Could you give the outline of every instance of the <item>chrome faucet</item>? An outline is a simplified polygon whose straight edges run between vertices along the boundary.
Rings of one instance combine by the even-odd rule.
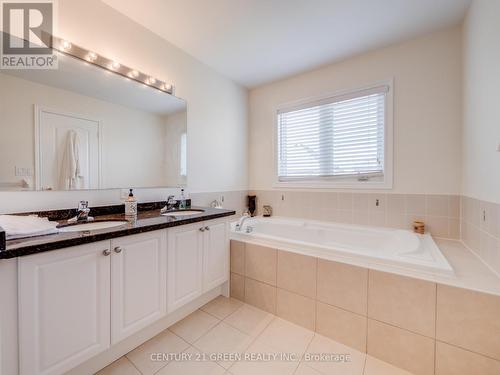
[[[93,221],[94,219],[95,218],[89,216],[90,210],[88,206],[88,201],[80,201],[78,207],[77,216],[68,220],[69,223],[76,222],[84,222]]]
[[[177,203],[177,200],[176,200],[174,195],[169,195],[167,199],[167,203],[165,207],[162,208],[160,212],[163,213],[165,213],[174,209]]]
[[[235,231],[241,231],[243,227],[244,222],[251,217],[248,212],[245,212],[242,216],[239,221],[236,225],[235,227]]]

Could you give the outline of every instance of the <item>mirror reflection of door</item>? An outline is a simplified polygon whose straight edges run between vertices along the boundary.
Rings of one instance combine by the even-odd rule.
[[[38,136],[36,141],[38,150],[36,154],[37,158],[35,173],[37,188],[43,190],[71,190],[98,189],[100,178],[100,125],[99,121],[76,114],[70,114],[42,108],[36,108],[37,117],[36,132]]]

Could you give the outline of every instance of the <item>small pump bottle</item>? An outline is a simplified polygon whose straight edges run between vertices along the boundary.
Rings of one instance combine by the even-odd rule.
[[[133,218],[137,216],[137,201],[133,194],[133,189],[130,189],[130,191],[128,197],[125,202],[125,216],[131,218]]]

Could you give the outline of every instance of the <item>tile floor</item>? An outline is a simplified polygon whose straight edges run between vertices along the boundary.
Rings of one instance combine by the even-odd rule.
[[[219,297],[100,371],[97,375],[153,375],[185,374],[236,375],[252,374],[293,375],[412,375],[407,372],[351,348],[234,299]],[[340,355],[349,355],[351,361],[331,361],[319,360],[316,356],[324,353],[334,353]],[[266,358],[266,360],[255,360],[267,353],[294,353],[287,358]],[[234,353],[247,353],[244,359],[234,361]],[[153,352],[156,360],[150,359]],[[252,353],[253,358],[247,358]]]

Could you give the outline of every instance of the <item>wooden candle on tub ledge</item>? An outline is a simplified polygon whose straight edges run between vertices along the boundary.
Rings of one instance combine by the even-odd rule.
[[[414,221],[413,224],[413,231],[416,233],[420,234],[424,234],[425,232],[425,223],[422,221]]]

